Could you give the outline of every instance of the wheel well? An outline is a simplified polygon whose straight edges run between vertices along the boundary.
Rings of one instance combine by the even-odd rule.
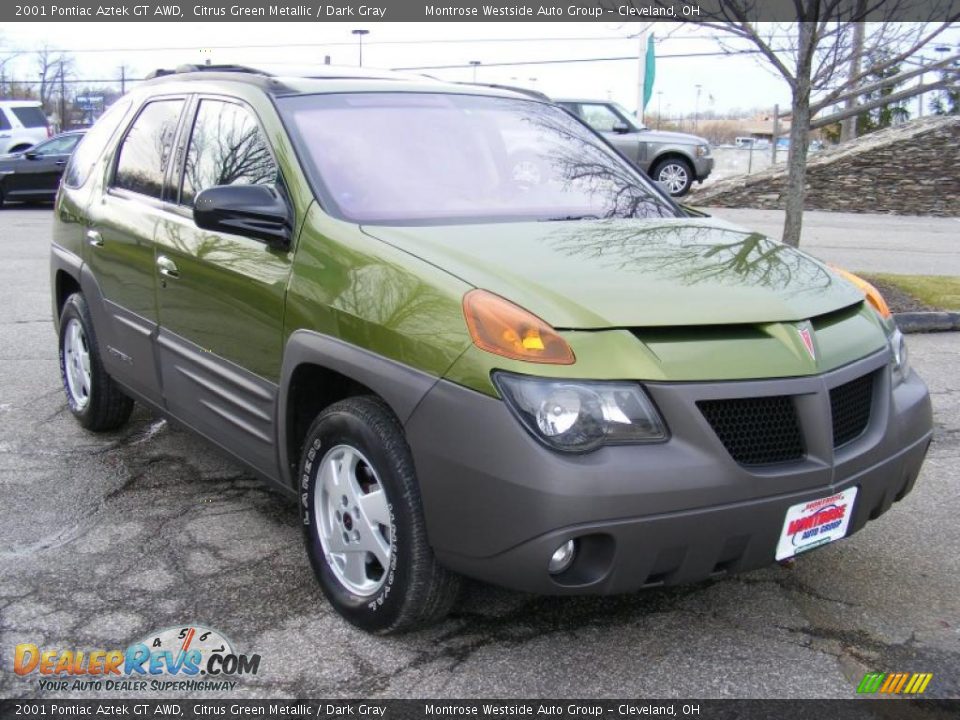
[[[79,284],[73,277],[63,270],[59,270],[56,275],[55,283],[56,295],[57,318],[59,318],[67,298],[72,294],[82,291]]]
[[[19,144],[9,149],[9,152],[12,153],[22,152],[30,149],[34,145],[30,144]]]
[[[377,395],[370,388],[338,372],[316,365],[304,364],[297,367],[293,373],[286,391],[288,400],[286,412],[286,439],[288,458],[292,473],[296,473],[307,431],[315,418],[323,409],[336,402],[351,397],[363,395]]]
[[[666,160],[670,160],[671,159],[683,161],[692,172],[693,166],[693,161],[687,156],[682,153],[674,151],[669,151],[657,156],[650,165],[650,172],[652,174],[657,165]]]

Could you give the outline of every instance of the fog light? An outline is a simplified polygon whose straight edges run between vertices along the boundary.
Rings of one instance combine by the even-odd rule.
[[[576,550],[576,545],[574,540],[568,540],[557,548],[553,554],[548,564],[548,572],[553,575],[560,574],[569,568],[575,556]]]

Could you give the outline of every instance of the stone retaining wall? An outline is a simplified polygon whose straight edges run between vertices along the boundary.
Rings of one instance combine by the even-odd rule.
[[[868,135],[856,141],[824,150],[808,158],[806,208],[833,211],[915,215],[960,216],[960,116],[926,118]],[[692,205],[772,209],[784,208],[785,167],[779,166],[751,175],[725,179],[690,194],[686,202]]]

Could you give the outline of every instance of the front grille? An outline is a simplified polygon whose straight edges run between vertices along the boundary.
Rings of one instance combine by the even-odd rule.
[[[842,446],[856,439],[865,432],[870,418],[875,373],[871,373],[834,388],[830,392],[834,447]]]
[[[733,459],[743,465],[762,465],[801,460],[804,455],[803,443],[795,406],[790,396],[762,397],[698,401],[697,405]]]

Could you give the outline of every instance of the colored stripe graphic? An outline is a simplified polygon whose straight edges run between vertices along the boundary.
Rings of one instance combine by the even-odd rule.
[[[857,693],[875,693],[879,688],[885,676],[885,673],[866,673],[857,689]]]
[[[923,694],[933,677],[933,673],[866,673],[857,688],[857,693],[864,694],[880,693],[887,694]]]

